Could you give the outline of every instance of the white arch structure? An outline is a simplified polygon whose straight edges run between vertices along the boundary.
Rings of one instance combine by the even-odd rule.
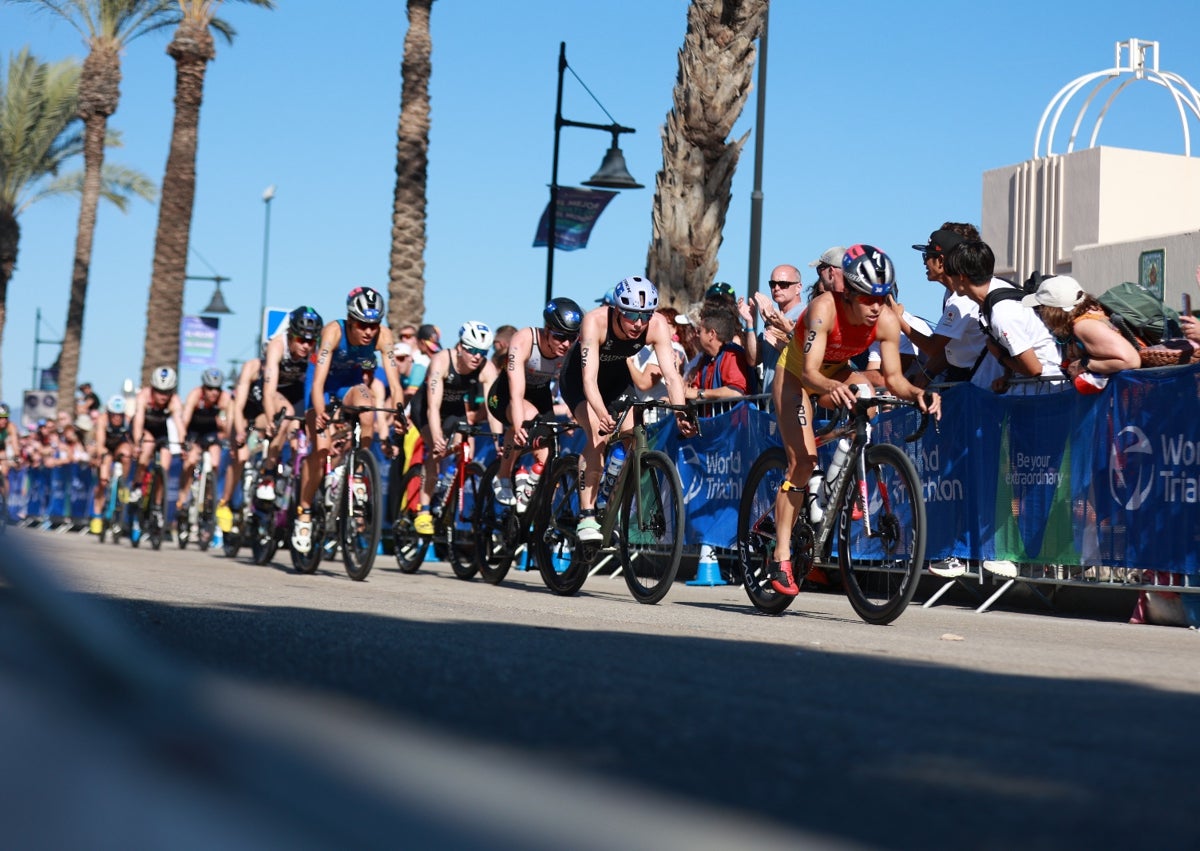
[[[1107,78],[1095,85],[1082,104],[1071,130],[1065,153],[1072,152],[1086,112],[1097,95],[1124,74],[1129,74],[1109,94],[1097,116],[1088,147],[1094,147],[1105,116],[1116,97],[1131,82],[1144,79],[1166,88],[1172,97],[1181,120],[1184,143],[1184,155],[1191,157],[1190,130],[1188,120],[1188,111],[1200,121],[1200,93],[1178,74],[1159,70],[1158,41],[1131,39],[1115,44],[1115,67],[1078,77],[1059,91],[1047,106],[1038,125],[1034,146],[1034,160],[1039,159],[1042,138],[1048,120],[1053,112],[1045,142],[1045,157],[1054,156],[1053,143],[1059,121],[1071,100],[1088,84],[1103,78]],[[1122,64],[1122,52],[1127,52],[1128,63]]]

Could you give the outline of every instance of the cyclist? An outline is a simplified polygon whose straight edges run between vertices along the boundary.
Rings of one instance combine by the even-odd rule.
[[[524,423],[540,414],[549,414],[555,403],[550,383],[558,377],[566,354],[578,338],[583,315],[582,309],[573,299],[560,297],[551,300],[543,310],[544,328],[528,327],[515,332],[511,337],[506,354],[504,370],[492,384],[487,395],[488,412],[505,426],[505,444],[508,449],[526,446],[527,434]],[[498,474],[492,482],[497,501],[505,505],[513,505],[515,498],[511,478],[517,452],[507,451],[502,455]],[[536,462],[544,466],[549,450],[540,448],[535,451]]]
[[[654,348],[671,404],[682,405],[685,401],[685,392],[671,345],[674,330],[663,315],[656,312],[659,300],[657,287],[645,277],[633,276],[621,280],[613,290],[612,304],[604,304],[590,311],[582,318],[580,338],[570,351],[564,364],[560,386],[563,399],[587,434],[581,455],[579,504],[581,512],[576,534],[580,542],[600,541],[600,526],[595,516],[596,494],[602,476],[605,436],[617,426],[608,406],[631,390],[631,377],[627,359],[648,345]],[[695,427],[682,411],[676,415],[680,433],[686,437],[695,433]]]
[[[8,404],[0,402],[0,492],[7,503],[8,491],[8,475],[12,463],[21,459],[16,429],[10,422],[10,410]],[[0,518],[0,523],[5,522],[7,518]]]
[[[170,454],[168,444],[168,420],[173,422],[177,437],[184,434],[181,403],[176,391],[178,380],[176,371],[168,366],[160,366],[151,372],[150,383],[139,390],[135,400],[135,410],[131,430],[133,447],[137,454],[131,479],[135,484],[130,493],[130,503],[138,503],[142,497],[141,482],[138,476],[139,469],[149,469],[151,455],[157,443],[162,442],[160,453],[160,465],[165,472],[170,467]]]
[[[120,461],[124,470],[129,468],[132,449],[129,418],[126,413],[126,401],[122,395],[114,395],[108,401],[96,424],[98,458],[96,465],[98,480],[93,499],[94,516],[90,524],[91,534],[99,534],[103,529],[102,514],[111,476],[114,459]]]
[[[315,365],[308,370],[304,398],[312,405],[307,409],[305,426],[312,450],[307,458],[302,476],[302,484],[293,531],[292,546],[300,554],[311,552],[312,525],[310,508],[331,450],[331,438],[324,432],[330,420],[325,406],[332,397],[363,407],[372,407],[373,395],[367,381],[381,355],[389,386],[400,386],[393,352],[394,341],[390,329],[383,327],[384,301],[380,292],[368,287],[356,287],[347,295],[347,319],[329,322],[322,328]],[[363,447],[369,448],[374,438],[374,421],[370,411],[360,415]],[[385,443],[385,452],[392,451]]]
[[[850,359],[866,351],[875,340],[881,344],[881,370],[887,386],[896,396],[916,402],[921,410],[940,416],[940,397],[935,393],[927,404],[922,391],[903,377],[899,349],[900,329],[898,315],[886,305],[895,281],[893,262],[884,252],[872,246],[859,244],[847,249],[842,259],[843,292],[826,291],[812,300],[797,323],[797,331],[783,352],[777,366],[779,394],[776,414],[788,460],[788,474],[776,498],[776,546],[772,565],[772,586],[776,592],[792,597],[799,592],[791,561],[791,534],[797,511],[804,507],[807,484],[816,466],[817,456],[813,422],[813,401],[824,408],[851,407],[858,395],[849,385],[869,386],[866,377],[853,369]]]
[[[213,471],[218,470],[220,463],[221,441],[229,439],[228,411],[231,401],[230,394],[222,388],[224,377],[220,369],[208,368],[201,375],[201,385],[190,391],[183,405],[183,419],[186,424],[186,437],[187,453],[183,464],[176,507],[177,512],[182,510],[189,493],[189,485],[196,465],[200,462],[201,452],[208,452]]]
[[[414,521],[414,530],[421,535],[433,534],[433,524],[430,507],[438,473],[437,462],[447,454],[451,441],[459,439],[452,433],[458,422],[464,418],[475,421],[482,418],[476,411],[477,400],[485,398],[497,374],[496,366],[486,357],[495,337],[488,325],[477,321],[469,321],[459,328],[459,341],[453,348],[440,350],[432,354],[425,381],[411,401],[412,422],[420,431],[424,446],[424,469],[420,511]]]

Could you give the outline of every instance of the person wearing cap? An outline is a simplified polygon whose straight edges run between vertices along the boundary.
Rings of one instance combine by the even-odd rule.
[[[773,268],[768,281],[769,295],[759,291],[753,295],[753,304],[763,324],[763,330],[756,337],[756,364],[761,374],[761,386],[765,388],[773,385],[776,366],[780,353],[790,338],[796,323],[803,310],[801,273],[798,268],[788,263]]]
[[[822,292],[842,292],[844,288],[844,280],[841,262],[846,250],[843,246],[832,246],[824,251],[816,260],[812,261],[808,265],[816,270],[817,278],[810,292],[810,301]]]
[[[1109,321],[1109,314],[1097,299],[1086,293],[1077,280],[1069,275],[1044,277],[1035,293],[1025,296],[1022,302],[1037,313],[1056,340],[1064,344],[1068,373],[1081,393],[1096,393],[1105,386],[1110,375],[1122,370],[1141,367],[1141,358],[1137,350]]]
[[[1012,391],[1013,395],[1025,395],[1036,391],[1036,384],[1011,385],[1012,377],[1024,377],[1050,379],[1062,376],[1060,352],[1054,339],[1038,315],[1018,297],[1005,298],[999,291],[1006,289],[1020,291],[1009,282],[994,277],[994,255],[990,247],[982,240],[967,240],[956,245],[946,257],[945,268],[955,292],[968,297],[980,307],[980,322],[987,333],[987,354],[971,379],[971,384],[1000,393]],[[991,299],[990,317],[984,306],[990,295]]]
[[[417,344],[422,353],[430,357],[438,352],[442,350],[440,343],[440,331],[435,325],[429,324],[423,324],[417,329],[416,336]]]
[[[914,325],[901,315],[901,331],[926,358],[919,369],[913,368],[912,379],[916,385],[924,387],[934,382],[956,382],[970,380],[985,351],[986,335],[979,323],[979,305],[966,296],[953,291],[945,267],[947,254],[963,240],[979,240],[978,230],[969,223],[946,222],[931,234],[927,243],[911,246],[922,254],[927,280],[941,284],[945,289],[942,313],[933,331]]]
[[[851,407],[861,392],[871,392],[866,377],[854,369],[851,359],[867,350],[876,339],[881,342],[881,369],[888,387],[896,396],[915,402],[921,410],[940,418],[940,399],[936,393],[927,395],[904,378],[899,356],[900,322],[886,302],[895,281],[894,265],[886,253],[873,246],[861,244],[848,248],[842,259],[844,290],[825,292],[809,303],[777,365],[775,387],[776,417],[788,461],[787,477],[781,485],[775,504],[776,545],[770,570],[772,587],[777,593],[794,597],[800,590],[792,565],[791,538],[796,516],[817,495],[807,493],[817,465],[813,402],[827,409]]]

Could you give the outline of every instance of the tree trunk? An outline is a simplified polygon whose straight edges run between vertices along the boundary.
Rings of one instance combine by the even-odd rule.
[[[12,209],[0,209],[0,352],[2,352],[3,336],[5,330],[7,289],[16,265],[20,233],[20,227]],[[0,356],[0,379],[3,375],[3,362]],[[3,399],[2,385],[0,387],[0,399]]]
[[[121,77],[119,59],[119,46],[113,42],[96,39],[91,42],[89,55],[84,60],[80,81],[79,114],[84,123],[84,178],[62,348],[58,361],[58,410],[74,416],[74,392],[77,380],[89,274],[101,187],[108,117],[117,110]]]
[[[424,254],[426,243],[426,201],[430,114],[431,41],[430,16],[433,0],[407,0],[409,25],[405,40],[402,64],[402,96],[397,141],[397,156],[389,282],[389,325],[394,328],[407,323],[420,324],[424,317]]]
[[[146,314],[144,358],[140,375],[144,385],[154,368],[165,365],[177,369],[188,249],[194,205],[199,120],[207,65],[215,56],[214,40],[205,23],[185,20],[179,26],[166,51],[176,62],[175,112],[170,148],[162,186],[151,281]]]
[[[663,168],[657,175],[652,217],[653,234],[647,260],[647,275],[659,287],[661,303],[683,309],[700,298],[715,279],[724,224],[731,197],[731,185],[738,159],[749,132],[733,143],[726,141],[747,100],[751,86],[756,55],[756,40],[760,35],[768,0],[691,0],[684,46],[679,53],[679,72],[663,136]]]

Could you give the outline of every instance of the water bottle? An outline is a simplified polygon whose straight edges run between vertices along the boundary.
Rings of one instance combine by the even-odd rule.
[[[833,457],[826,475],[821,493],[822,501],[827,504],[832,496],[831,489],[846,463],[850,449],[850,442],[848,438],[842,437],[837,443]]]
[[[806,490],[807,494],[805,503],[810,523],[815,526],[822,522],[825,512],[825,502],[823,494],[825,479],[820,468],[815,468],[808,482]]]
[[[522,466],[514,479],[514,486],[516,493],[518,513],[525,512],[532,498],[535,489],[544,469],[544,464],[537,460],[530,470],[526,471]]]
[[[325,478],[325,492],[326,504],[330,511],[334,511],[340,494],[343,472],[344,469],[340,463],[327,472]]]
[[[626,455],[625,443],[618,443],[613,446],[598,494],[598,503],[606,503],[616,482]]]

